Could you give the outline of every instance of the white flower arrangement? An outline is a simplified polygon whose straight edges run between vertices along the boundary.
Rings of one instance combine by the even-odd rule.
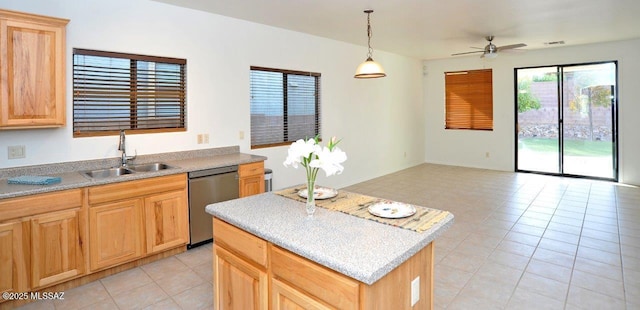
[[[313,180],[314,184],[318,172],[321,168],[325,172],[326,176],[343,173],[344,168],[341,164],[347,159],[346,153],[336,146],[341,140],[337,140],[335,136],[330,140],[327,146],[321,147],[319,144],[319,136],[306,140],[300,139],[290,145],[288,151],[288,155],[286,159],[283,163],[285,167],[291,166],[297,169],[299,164],[306,168],[307,176],[307,180]]]
[[[306,140],[300,139],[290,145],[288,151],[288,155],[286,159],[283,163],[285,167],[292,166],[297,169],[299,164],[306,168],[307,184],[307,196],[306,211],[308,216],[312,216],[315,211],[315,203],[314,198],[315,186],[315,182],[318,171],[321,169],[329,176],[342,173],[345,168],[341,165],[347,158],[346,153],[336,146],[340,141],[333,137],[329,142],[327,146],[323,147],[319,146],[319,136]]]

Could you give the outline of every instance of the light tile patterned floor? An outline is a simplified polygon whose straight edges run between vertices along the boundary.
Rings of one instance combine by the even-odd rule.
[[[350,191],[451,211],[456,217],[454,226],[436,241],[435,309],[640,309],[640,189],[613,183],[427,164],[415,167],[348,187]],[[28,305],[23,309],[191,309],[212,308],[212,253],[209,245],[67,291],[64,302],[41,302]]]
[[[425,164],[348,187],[348,190],[450,211],[456,216],[453,227],[436,241],[435,309],[640,309],[640,188],[606,182]]]

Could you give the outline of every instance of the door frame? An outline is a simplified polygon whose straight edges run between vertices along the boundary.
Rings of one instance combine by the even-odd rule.
[[[557,176],[578,178],[582,178],[618,182],[619,178],[619,153],[618,124],[618,102],[619,94],[618,90],[619,78],[618,60],[603,61],[552,65],[546,65],[522,67],[515,67],[514,70],[514,157],[514,171],[518,172]],[[612,111],[611,115],[612,119],[612,148],[613,178],[600,177],[570,174],[564,173],[564,144],[564,125],[563,121],[564,99],[562,94],[563,88],[563,77],[564,67],[586,66],[591,65],[606,64],[612,62],[615,66],[615,74],[614,97],[612,101]],[[559,173],[544,172],[540,171],[524,170],[518,168],[518,107],[518,70],[527,69],[545,68],[548,67],[557,67],[556,71],[558,75],[557,85],[558,107],[558,143],[559,151],[558,155],[559,165]]]

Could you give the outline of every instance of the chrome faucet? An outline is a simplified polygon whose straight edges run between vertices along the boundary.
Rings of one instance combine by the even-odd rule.
[[[124,130],[120,130],[119,143],[118,150],[122,152],[121,157],[121,166],[124,167],[128,165],[128,160],[132,160],[135,159],[137,154],[133,156],[127,156],[126,153],[125,138],[126,140],[125,132]]]

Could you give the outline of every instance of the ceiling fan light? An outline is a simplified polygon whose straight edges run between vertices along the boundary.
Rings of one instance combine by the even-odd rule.
[[[489,53],[485,53],[484,56],[486,58],[492,59],[497,57],[498,55],[498,53],[496,52],[491,52]]]
[[[370,57],[358,66],[355,74],[354,78],[364,79],[369,78],[375,78],[386,77],[386,73],[380,64]]]

